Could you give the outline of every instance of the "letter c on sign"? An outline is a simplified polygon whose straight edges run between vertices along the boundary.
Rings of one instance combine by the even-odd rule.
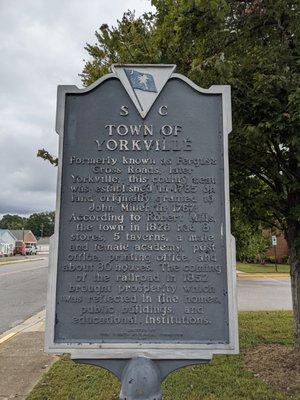
[[[167,107],[168,106],[164,105],[160,107],[158,113],[159,111],[159,114],[163,116],[167,115]]]

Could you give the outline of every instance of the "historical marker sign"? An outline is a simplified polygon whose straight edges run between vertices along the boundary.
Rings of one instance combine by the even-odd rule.
[[[53,352],[70,352],[73,358],[127,358],[143,356],[155,359],[209,359],[215,353],[232,354],[238,352],[234,260],[234,241],[230,233],[227,138],[231,128],[230,88],[226,86],[213,86],[207,90],[202,89],[183,76],[174,73],[174,65],[115,65],[111,74],[104,76],[87,89],[79,89],[73,86],[59,86],[58,93],[57,129],[60,137],[56,227],[55,238],[52,245],[47,317],[46,350]]]

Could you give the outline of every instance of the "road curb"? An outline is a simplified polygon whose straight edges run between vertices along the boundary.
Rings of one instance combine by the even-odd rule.
[[[0,261],[0,267],[6,265],[20,263],[36,261],[44,260],[47,258],[43,257],[39,257],[39,258],[26,259],[20,260],[15,260],[9,261],[2,263]]]
[[[20,324],[8,330],[0,335],[0,345],[5,342],[9,340],[13,337],[20,333],[25,332],[36,330],[40,325],[44,323],[45,319],[45,310],[43,310],[27,319]]]
[[[36,327],[43,325],[39,323],[42,319],[44,312],[38,313],[13,329],[8,336],[9,331],[4,333],[2,339],[2,343],[0,346],[0,373],[1,377],[0,382],[0,400],[5,400],[14,399],[25,400],[32,389],[57,359],[55,355],[44,353],[44,332]]]
[[[290,274],[288,273],[241,273],[243,274],[238,273],[237,275],[239,278],[243,278],[247,279],[252,278],[264,278],[262,279],[269,278],[286,278],[290,277]]]

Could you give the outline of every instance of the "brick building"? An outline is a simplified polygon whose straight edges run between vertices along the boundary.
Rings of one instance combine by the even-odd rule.
[[[277,240],[276,251],[276,258],[279,263],[280,263],[287,260],[284,259],[289,255],[287,242],[282,232],[277,232],[276,235]],[[269,249],[267,251],[266,256],[269,257],[275,258],[275,254],[274,247],[271,245]],[[271,243],[271,232],[269,232],[270,240]]]
[[[17,253],[19,252],[19,248],[25,245],[32,245],[36,246],[37,244],[37,240],[35,236],[31,231],[32,230],[10,230],[10,231],[16,239],[16,249]]]
[[[22,241],[26,244],[31,245],[35,245],[37,244],[37,240],[31,230],[10,230],[11,233],[16,237],[17,241]]]

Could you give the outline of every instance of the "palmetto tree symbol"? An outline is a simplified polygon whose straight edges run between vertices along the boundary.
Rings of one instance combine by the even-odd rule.
[[[143,84],[146,88],[147,90],[148,88],[148,87],[147,83],[149,79],[150,78],[146,75],[144,74],[138,77],[138,79],[139,83]]]

